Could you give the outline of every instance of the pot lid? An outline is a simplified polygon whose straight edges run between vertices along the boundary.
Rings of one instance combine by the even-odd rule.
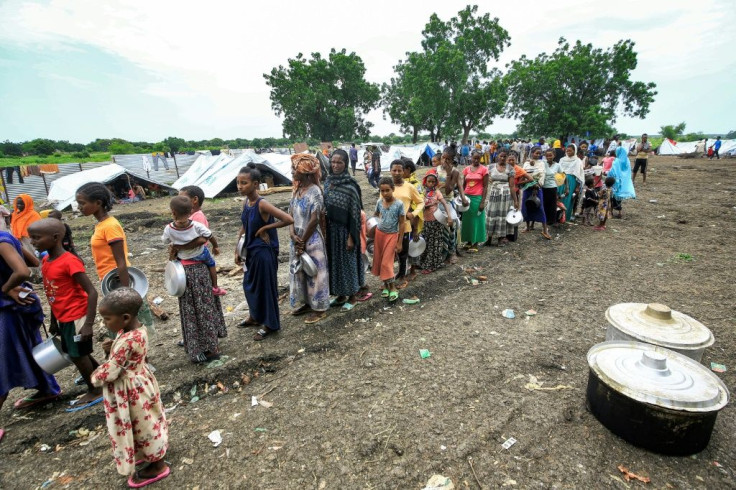
[[[637,401],[670,409],[694,412],[707,412],[720,410],[728,403],[729,393],[725,385],[720,379],[701,364],[686,356],[659,346],[631,341],[608,341],[593,346],[588,352],[587,357],[590,368],[601,381],[617,392]]]
[[[656,303],[621,303],[610,307],[605,311],[606,318],[610,324],[622,332],[641,341],[675,349],[703,349],[710,346],[714,343],[714,338],[710,330],[701,323],[688,315],[675,311],[664,305]]]

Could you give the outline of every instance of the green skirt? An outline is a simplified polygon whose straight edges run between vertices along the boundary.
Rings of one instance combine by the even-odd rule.
[[[464,212],[462,216],[461,241],[472,244],[479,243],[484,243],[487,239],[485,223],[486,218],[485,209],[482,209],[478,215],[479,207],[483,196],[466,196],[470,202],[469,210]]]

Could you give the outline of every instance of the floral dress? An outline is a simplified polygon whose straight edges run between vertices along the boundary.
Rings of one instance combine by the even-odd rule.
[[[314,232],[307,240],[304,251],[315,263],[318,272],[311,278],[303,269],[294,274],[290,274],[290,306],[295,307],[306,304],[316,311],[325,311],[330,307],[329,288],[329,273],[325,241],[319,224]],[[311,185],[302,196],[295,194],[292,198],[289,209],[289,213],[294,219],[294,228],[297,235],[302,236],[308,225],[313,214],[317,214],[319,222],[324,209],[322,192],[317,185]],[[290,252],[290,263],[297,258],[295,244],[291,241]]]
[[[168,427],[157,381],[149,369],[145,361],[147,350],[148,337],[145,328],[141,327],[128,332],[120,331],[112,344],[110,358],[92,373],[92,385],[103,387],[103,400],[109,436],[113,450],[113,455],[118,471],[121,475],[131,475],[135,470],[135,461],[155,462],[163,458],[168,447]]]

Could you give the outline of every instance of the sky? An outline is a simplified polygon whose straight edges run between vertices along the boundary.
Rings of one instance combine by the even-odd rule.
[[[132,141],[159,141],[171,135],[187,139],[281,137],[281,121],[273,112],[263,74],[299,55],[344,48],[359,55],[365,63],[367,80],[377,83],[388,82],[398,61],[405,59],[406,52],[420,50],[421,31],[433,12],[448,20],[468,3],[451,0],[425,0],[421,2],[328,0],[250,2],[223,0],[206,2],[106,0],[52,0],[42,1],[0,0],[0,140],[23,141],[38,137],[84,143],[97,139],[117,137]],[[631,79],[657,83],[658,96],[645,120],[620,117],[614,127],[629,134],[657,133],[661,125],[687,122],[686,132],[723,133],[736,129],[736,27],[736,10],[732,0],[607,1],[559,0],[542,6],[534,0],[496,1],[478,2],[480,13],[490,12],[510,34],[511,43],[496,66],[502,69],[510,60],[554,51],[560,36],[605,48],[622,39],[633,39],[640,57]],[[366,118],[375,124],[373,134],[399,133],[398,127],[383,118],[381,110],[373,110]],[[518,121],[498,117],[487,130],[492,133],[511,133]]]

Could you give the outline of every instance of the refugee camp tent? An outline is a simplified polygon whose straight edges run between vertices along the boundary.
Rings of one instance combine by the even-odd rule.
[[[79,188],[83,185],[90,182],[99,182],[105,184],[110,184],[123,175],[138,182],[145,188],[174,192],[175,189],[157,181],[137,174],[130,171],[118,164],[111,163],[104,166],[78,172],[62,177],[51,182],[47,200],[58,210],[62,210],[75,203],[76,193]]]
[[[428,142],[415,145],[393,145],[388,148],[388,151],[381,150],[381,167],[382,171],[386,171],[390,170],[390,165],[392,161],[403,157],[409,158],[415,163],[419,163],[422,155],[426,154],[430,160],[434,154],[440,151],[440,146],[434,143]],[[363,165],[363,159],[365,152],[365,148],[361,148],[358,152],[358,163],[357,168],[364,170]],[[370,143],[363,146],[373,146]]]
[[[666,138],[661,145],[658,154],[661,155],[673,155],[686,154],[695,152],[698,141],[686,142],[677,142]],[[719,154],[722,155],[730,154],[731,151],[736,150],[736,140],[733,139],[729,140],[723,140]],[[714,144],[716,138],[709,138],[705,147],[705,151]]]
[[[181,178],[172,184],[177,190],[189,185],[195,185],[201,187],[206,198],[213,198],[229,188],[235,189],[233,184],[241,168],[252,162],[263,172],[273,176],[274,185],[291,185],[291,173],[290,156],[273,153],[256,154],[253,150],[248,149],[239,154],[220,153],[219,155],[201,155]]]

